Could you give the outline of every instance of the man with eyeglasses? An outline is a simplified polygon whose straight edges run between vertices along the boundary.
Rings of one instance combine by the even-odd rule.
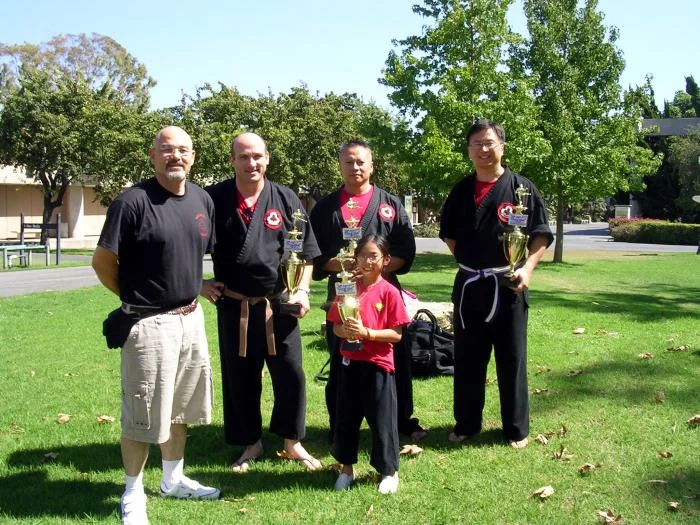
[[[372,184],[370,178],[373,172],[372,150],[365,140],[353,140],[342,145],[339,154],[339,161],[343,184],[339,189],[320,200],[312,210],[310,219],[322,255],[314,260],[313,280],[328,279],[327,304],[331,303],[335,297],[335,285],[339,280],[338,274],[342,269],[336,256],[340,250],[348,245],[348,241],[343,239],[343,229],[353,225],[361,229],[361,235],[374,234],[382,235],[389,240],[391,259],[386,269],[384,277],[395,286],[401,289],[397,276],[409,272],[415,257],[415,241],[408,216],[399,198]],[[399,432],[418,441],[426,435],[417,418],[413,418],[413,398],[410,362],[410,350],[407,345],[407,337],[403,337],[401,343],[395,345],[394,352]],[[338,380],[341,361],[338,338],[333,334],[332,324],[328,323],[326,327],[326,339],[331,356],[328,381],[326,387],[326,403],[329,414],[330,437],[334,429]]]
[[[163,474],[160,486],[161,496],[185,499],[217,499],[220,493],[218,489],[204,486],[183,474],[187,424],[207,424],[211,422],[212,380],[202,307],[196,302],[202,285],[202,262],[204,254],[211,251],[213,240],[214,205],[205,191],[185,180],[195,159],[191,138],[181,127],[169,126],[158,132],[149,155],[155,170],[155,176],[128,189],[115,199],[109,207],[105,224],[92,260],[92,266],[103,285],[118,296],[122,303],[121,309],[115,311],[126,325],[121,352],[121,388],[122,392],[121,449],[126,485],[120,506],[123,524],[136,525],[147,524],[146,499],[143,483],[143,472],[151,443],[159,444],[162,457]]]
[[[442,208],[439,233],[460,265],[453,288],[455,347],[454,388],[454,416],[457,424],[449,435],[450,442],[461,442],[481,432],[487,370],[492,347],[494,351],[498,381],[504,437],[513,448],[523,448],[528,444],[529,412],[526,361],[526,346],[528,303],[528,290],[533,271],[553,238],[547,219],[545,205],[536,187],[526,178],[512,172],[501,163],[505,147],[505,133],[502,127],[490,120],[480,120],[469,128],[467,135],[468,153],[476,171],[459,181],[451,191]],[[522,228],[529,236],[526,261],[518,266],[510,280],[503,277],[509,268],[503,245],[504,232],[514,229],[515,219],[520,220]],[[526,192],[526,214],[516,208],[519,201],[516,190],[522,185]]]

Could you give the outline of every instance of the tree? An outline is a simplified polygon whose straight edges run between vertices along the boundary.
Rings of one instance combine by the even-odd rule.
[[[109,93],[111,97],[117,97],[145,111],[149,106],[149,89],[155,85],[155,80],[148,75],[146,67],[130,54],[118,42],[107,36],[94,33],[89,35],[83,34],[76,35],[68,34],[59,35],[46,42],[39,44],[0,45],[0,93],[7,93],[10,88],[17,85],[21,68],[32,68],[44,71],[58,77],[64,75],[74,80],[83,79],[89,88],[95,91],[103,90]]]
[[[479,118],[490,118],[503,124],[511,138],[506,152],[508,165],[515,170],[520,170],[539,155],[546,153],[547,144],[543,142],[535,124],[536,108],[525,72],[516,58],[522,50],[522,39],[508,28],[506,13],[513,0],[426,0],[412,10],[431,20],[433,24],[424,26],[422,34],[393,42],[401,49],[389,53],[380,83],[394,89],[389,97],[393,105],[414,124],[415,132],[405,157],[417,193],[441,201],[457,180],[469,171],[469,161],[466,152],[466,131]]]
[[[686,137],[673,137],[669,139],[669,163],[673,168],[678,180],[679,193],[675,202],[682,215],[683,219],[687,222],[695,223],[700,222],[700,215],[697,204],[692,201],[692,197],[700,194],[700,126],[692,129]]]
[[[615,28],[608,30],[603,23],[603,16],[597,9],[597,0],[586,0],[579,9],[577,0],[525,0],[524,5],[528,29],[531,37],[525,57],[525,67],[532,73],[539,109],[539,128],[548,146],[548,153],[539,158],[534,169],[525,173],[535,180],[543,193],[552,197],[556,208],[557,228],[554,262],[563,261],[563,219],[566,206],[610,195],[619,189],[626,191],[641,187],[643,176],[655,172],[661,161],[644,145],[638,127],[639,111],[625,114],[621,98],[619,79],[624,67],[622,56],[615,44],[618,34]]]
[[[648,119],[652,119],[661,118],[661,114],[656,104],[654,91],[652,85],[653,76],[647,75],[645,78],[645,83],[641,86],[631,87],[624,93],[624,104],[627,112],[631,114],[639,112],[641,118]]]
[[[43,224],[50,223],[53,211],[61,205],[69,184],[80,181],[101,183],[113,192],[122,188],[125,181],[142,177],[146,166],[145,149],[141,148],[143,141],[143,114],[119,99],[110,96],[109,89],[94,93],[86,82],[62,76],[54,78],[46,72],[22,67],[17,86],[13,87],[5,98],[0,119],[0,164],[24,168],[28,175],[41,182],[43,193]],[[139,145],[142,157],[133,154],[135,144]]]

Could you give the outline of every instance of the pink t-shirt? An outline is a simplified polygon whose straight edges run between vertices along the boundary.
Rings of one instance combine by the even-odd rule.
[[[375,330],[398,327],[410,323],[410,319],[398,289],[383,279],[367,288],[360,282],[356,283],[360,304],[360,313],[364,327]],[[362,339],[363,346],[360,351],[341,351],[342,356],[354,360],[362,360],[371,362],[389,372],[394,372],[393,344],[388,342],[371,341],[367,339]],[[342,296],[337,296],[327,315],[327,321],[336,324],[342,324],[337,303],[342,300]]]
[[[359,223],[364,215],[374,190],[374,186],[371,186],[371,190],[363,194],[352,194],[347,192],[345,188],[341,188],[339,196],[340,202],[340,207],[343,218],[346,222],[352,217],[356,219]],[[347,203],[352,197],[354,205],[352,209],[348,208]]]

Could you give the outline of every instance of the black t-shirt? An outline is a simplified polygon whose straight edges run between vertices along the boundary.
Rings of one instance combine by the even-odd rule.
[[[154,177],[127,190],[114,200],[107,211],[107,216],[98,245],[115,253],[119,261],[119,283],[120,297],[123,302],[136,306],[168,309],[190,303],[200,292],[202,276],[202,260],[205,253],[209,253],[213,244],[213,234],[214,209],[211,199],[202,189],[187,181],[185,195],[178,196],[167,191]]]

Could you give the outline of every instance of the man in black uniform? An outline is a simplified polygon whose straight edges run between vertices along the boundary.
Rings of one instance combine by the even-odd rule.
[[[399,289],[397,274],[404,274],[409,271],[415,257],[415,241],[409,219],[403,206],[398,198],[371,184],[370,177],[373,171],[371,147],[363,140],[353,140],[341,146],[339,160],[344,186],[317,202],[311,213],[311,221],[322,255],[314,260],[313,278],[318,281],[328,277],[328,304],[335,298],[335,283],[339,281],[340,263],[336,256],[349,242],[343,239],[343,229],[357,221],[357,227],[361,228],[363,234],[380,234],[389,240],[391,259],[385,271],[385,278]],[[404,336],[394,349],[399,431],[415,440],[421,439],[426,433],[416,418],[412,418],[413,402],[409,349],[405,343],[408,339]],[[330,435],[333,436],[337,390],[337,381],[341,359],[338,340],[333,333],[332,324],[328,323],[326,327],[326,339],[331,354],[329,376],[326,388],[326,402],[329,414]]]
[[[525,448],[529,431],[529,415],[526,360],[526,340],[529,284],[534,270],[553,237],[547,221],[545,205],[535,186],[527,179],[512,172],[501,163],[505,145],[505,131],[498,125],[486,119],[473,125],[467,133],[468,152],[476,171],[456,184],[443,206],[440,223],[440,234],[459,264],[453,289],[455,345],[454,394],[454,415],[456,424],[448,439],[453,442],[460,442],[481,432],[487,367],[493,345],[496,363],[504,438],[515,448]],[[520,218],[524,230],[529,236],[526,259],[509,280],[503,278],[509,267],[503,247],[503,233],[513,227]],[[517,190],[522,185],[529,196],[525,201],[527,214],[517,213]]]
[[[212,396],[210,364],[202,310],[196,299],[202,284],[202,260],[205,252],[210,252],[213,241],[213,203],[205,191],[185,180],[196,156],[189,135],[181,128],[170,126],[159,131],[149,155],[155,169],[155,177],[129,188],[112,202],[92,262],[93,267],[102,284],[121,298],[123,312],[139,318],[132,327],[121,349],[122,425],[121,448],[126,488],[121,500],[122,524],[147,524],[146,499],[143,483],[143,469],[148,456],[150,443],[159,443],[162,455],[163,475],[160,488],[163,496],[194,499],[214,499],[219,497],[219,489],[204,486],[183,475],[184,453],[187,436],[186,424],[205,424],[211,421]]]
[[[301,339],[298,322],[309,310],[309,287],[312,269],[311,260],[320,254],[312,230],[306,221],[297,225],[301,227],[302,250],[299,255],[306,263],[298,290],[284,300],[299,305],[299,312],[293,315],[280,312],[280,296],[285,288],[280,271],[280,264],[285,256],[284,242],[293,226],[293,213],[304,209],[299,199],[290,189],[271,182],[264,176],[270,157],[264,139],[253,133],[243,133],[232,141],[231,161],[236,177],[207,188],[216,209],[216,243],[213,256],[215,280],[204,284],[203,294],[217,304],[219,342],[223,381],[224,429],[226,442],[232,445],[242,445],[246,448],[232,466],[235,472],[245,472],[252,461],[263,454],[261,409],[262,371],[265,363],[270,373],[274,394],[274,401],[269,430],[284,438],[283,457],[299,461],[308,470],[320,469],[321,463],[308,453],[300,443],[305,435],[306,394],[302,358]]]

